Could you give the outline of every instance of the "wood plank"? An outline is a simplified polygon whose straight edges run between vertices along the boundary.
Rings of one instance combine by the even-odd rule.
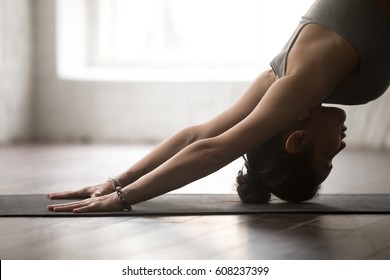
[[[222,228],[210,231],[201,236],[197,235],[191,236],[177,243],[173,243],[169,248],[169,252],[166,258],[172,258],[175,256],[186,256],[192,259],[234,259],[267,258],[274,248],[269,248],[265,250],[253,252],[247,245],[253,242],[272,240],[277,233],[288,230],[295,227],[317,219],[318,215],[291,215],[287,214],[279,215],[265,215],[253,216],[253,218],[241,221],[238,225],[233,225],[227,228]],[[235,254],[235,247],[245,247],[245,252],[240,254]],[[161,251],[157,251],[161,256],[165,253]],[[254,253],[253,257],[250,253]]]
[[[366,259],[371,260],[390,260],[390,246],[386,246],[386,247],[375,252],[367,256]]]
[[[175,224],[168,227],[163,227],[146,229],[139,234],[130,234],[109,244],[105,244],[94,248],[94,255],[106,255],[107,251],[111,251],[113,245],[116,249],[114,253],[116,258],[123,259],[173,259],[177,258],[182,259],[195,259],[194,250],[200,246],[198,240],[212,232],[220,230],[230,230],[231,227],[236,228],[242,222],[254,217],[251,215],[243,215],[241,216],[201,216],[187,222]],[[186,249],[178,253],[172,248],[178,246]],[[211,246],[213,241],[209,241],[205,246]]]
[[[260,238],[261,236],[256,230],[260,229],[264,226],[261,222],[254,226],[255,231],[248,234],[251,238],[246,242],[235,248],[229,249],[229,254],[238,259],[244,258],[255,259],[259,258],[272,259],[320,259],[351,258],[351,255],[346,256],[341,246],[333,246],[334,240],[348,240],[348,236],[353,232],[368,225],[374,224],[379,220],[385,219],[382,216],[378,217],[350,215],[346,216],[332,215],[327,216],[322,216],[302,224],[279,231],[272,230],[268,238]],[[272,215],[270,219],[276,219],[276,215]]]
[[[390,246],[390,215],[384,215],[384,218],[367,226],[361,228],[350,233],[342,238],[337,239],[332,241],[330,244],[333,248],[337,248],[339,253],[336,258],[343,259],[365,259],[370,258],[370,256],[380,252],[385,248]]]
[[[171,224],[180,223],[193,219],[195,217],[187,216],[182,217],[160,217],[138,218],[125,217],[73,218],[4,218],[0,219],[0,227],[3,229],[0,236],[0,259],[39,259],[43,258],[56,259],[72,259],[85,255],[86,259],[103,259],[108,258],[111,254],[94,255],[94,251],[90,249],[103,244],[115,244],[115,242],[122,239],[122,236],[141,235],[145,232],[158,230],[167,227]]]

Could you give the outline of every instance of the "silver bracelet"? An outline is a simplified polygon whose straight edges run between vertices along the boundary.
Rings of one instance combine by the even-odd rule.
[[[111,182],[113,188],[115,192],[116,192],[119,199],[122,203],[124,206],[123,212],[124,211],[132,211],[132,205],[128,203],[125,199],[124,194],[122,190],[122,187],[119,180],[116,177],[112,176],[110,177],[109,177],[108,181]]]

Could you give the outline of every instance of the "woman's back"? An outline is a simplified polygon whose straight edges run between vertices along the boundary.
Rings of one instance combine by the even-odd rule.
[[[279,77],[285,76],[286,72],[287,57],[305,25],[316,24],[331,30],[335,32],[347,40],[356,50],[359,56],[360,63],[359,67],[352,76],[354,81],[347,87],[334,93],[324,101],[327,103],[353,105],[362,104],[372,101],[382,95],[389,86],[390,68],[390,21],[385,15],[390,2],[384,2],[380,0],[378,6],[383,7],[383,11],[378,9],[377,5],[369,0],[317,0],[303,17],[296,30],[281,52],[275,57],[271,63],[272,67]]]

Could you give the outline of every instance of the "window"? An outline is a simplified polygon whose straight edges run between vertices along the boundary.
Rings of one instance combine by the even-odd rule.
[[[85,23],[85,27],[78,30],[78,42],[84,42],[84,64],[90,68],[105,68],[126,70],[151,75],[156,71],[180,74],[191,73],[205,74],[212,73],[231,74],[232,78],[250,73],[258,73],[259,69],[267,67],[269,62],[283,46],[295,28],[302,15],[314,0],[289,1],[285,0],[85,0],[83,9],[78,8],[80,21]],[[69,8],[58,9],[61,19],[75,22],[75,5],[80,6],[83,1],[58,0]],[[67,11],[71,13],[68,18],[63,14]],[[64,29],[69,29],[68,25],[63,25]],[[74,45],[68,48],[75,49]]]

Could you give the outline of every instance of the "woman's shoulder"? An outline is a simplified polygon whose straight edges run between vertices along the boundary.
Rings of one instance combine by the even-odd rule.
[[[335,76],[341,78],[345,76],[351,71],[359,65],[360,59],[358,52],[350,42],[337,33],[327,28],[317,24],[308,24],[301,29],[301,30],[287,57],[286,75],[297,72],[318,73],[322,75],[325,74],[330,77]]]

